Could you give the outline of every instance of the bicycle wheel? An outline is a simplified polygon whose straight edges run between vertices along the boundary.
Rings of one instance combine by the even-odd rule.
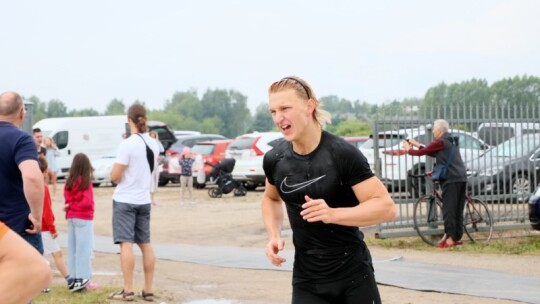
[[[416,231],[423,241],[429,245],[436,246],[444,234],[444,223],[442,209],[441,210],[442,203],[435,198],[430,196],[421,196],[414,205],[413,218]]]
[[[465,206],[464,215],[464,229],[466,234],[472,242],[487,242],[491,239],[493,231],[493,222],[488,207],[486,203],[478,199],[472,198],[468,198]]]
[[[213,198],[220,198],[222,196],[222,192],[221,189],[217,188],[210,188],[208,191],[209,196]]]

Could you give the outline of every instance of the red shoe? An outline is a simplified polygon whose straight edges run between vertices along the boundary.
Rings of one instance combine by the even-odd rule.
[[[449,243],[445,241],[446,242],[441,243],[436,246],[436,248],[447,248],[454,247],[460,245],[462,245],[462,242],[461,241],[457,241],[452,244],[449,244]]]
[[[456,245],[451,244],[453,245],[448,244],[445,240],[445,242],[441,243],[436,246],[436,248],[438,248],[442,249],[452,247]]]

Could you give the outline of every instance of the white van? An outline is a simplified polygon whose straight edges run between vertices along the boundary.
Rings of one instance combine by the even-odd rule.
[[[491,146],[495,146],[513,137],[523,135],[536,133],[540,133],[540,123],[526,122],[490,122],[480,124],[478,128],[478,137]]]
[[[32,128],[41,128],[44,137],[52,137],[57,145],[59,150],[60,154],[56,159],[59,170],[58,177],[65,177],[69,170],[74,155],[78,153],[84,153],[91,159],[100,157],[117,147],[121,142],[125,136],[127,119],[127,115],[118,115],[116,116],[67,117],[55,118],[49,118],[38,121]]]

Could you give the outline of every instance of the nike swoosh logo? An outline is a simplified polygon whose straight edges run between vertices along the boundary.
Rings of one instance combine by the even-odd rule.
[[[284,178],[280,185],[280,189],[282,193],[291,193],[297,191],[310,185],[318,181],[326,176],[327,175],[323,175],[314,179],[306,181],[301,183],[290,185],[289,186],[286,182],[287,177]]]

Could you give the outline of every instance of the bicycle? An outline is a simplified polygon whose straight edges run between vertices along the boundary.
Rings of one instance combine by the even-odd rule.
[[[442,191],[438,182],[433,182],[432,194],[423,194],[414,204],[413,217],[414,227],[421,239],[429,245],[436,246],[444,234],[444,223],[442,209],[443,202],[442,197]],[[469,192],[467,192],[463,218],[464,220],[463,224],[465,235],[473,242],[487,242],[491,239],[493,232],[493,221],[486,203],[477,198],[471,197]],[[409,174],[410,178],[425,178],[430,181],[430,172],[417,175]]]

